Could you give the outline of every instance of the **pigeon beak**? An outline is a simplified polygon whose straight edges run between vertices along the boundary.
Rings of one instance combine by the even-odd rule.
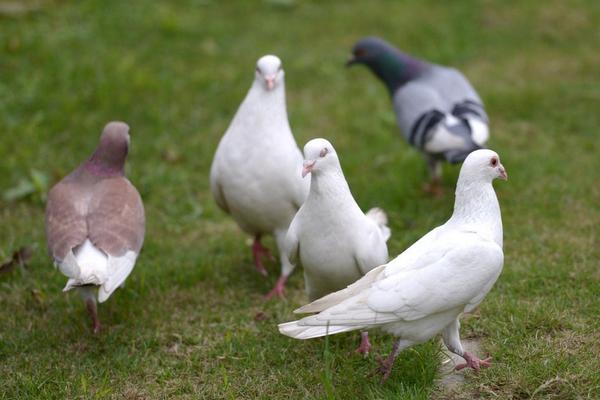
[[[313,168],[316,163],[316,160],[312,160],[314,161],[304,161],[303,166],[302,174],[302,178],[303,178],[310,173],[311,173]]]
[[[275,76],[266,76],[265,79],[267,84],[267,88],[269,91],[273,89],[275,86]]]
[[[499,167],[499,178],[506,181],[508,180],[508,176],[506,171],[504,167],[501,164]]]
[[[359,61],[354,57],[355,56],[351,54],[349,58],[347,60],[345,64],[346,67],[349,67],[357,63]]]

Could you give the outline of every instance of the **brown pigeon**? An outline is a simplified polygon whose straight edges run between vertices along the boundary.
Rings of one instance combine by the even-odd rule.
[[[130,141],[128,125],[122,122],[110,122],[105,127],[100,138],[100,142],[91,157],[53,187],[49,193],[46,211],[46,233],[49,252],[59,270],[69,278],[63,291],[68,291],[75,287],[80,291],[92,319],[94,333],[99,332],[100,324],[97,312],[95,288],[98,288],[97,296],[99,303],[107,300],[117,287],[121,286],[132,270],[143,243],[145,228],[144,207],[139,193],[124,175],[124,168]]]

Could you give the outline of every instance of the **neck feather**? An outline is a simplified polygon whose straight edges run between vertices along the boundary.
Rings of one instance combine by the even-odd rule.
[[[124,167],[125,161],[124,157],[121,159],[115,160],[113,155],[105,152],[99,149],[98,148],[84,165],[84,169],[94,175],[103,177],[124,176]]]
[[[451,219],[454,223],[464,225],[471,225],[477,227],[476,229],[489,233],[494,241],[502,247],[502,223],[500,209],[497,197],[491,182],[485,182],[470,180],[461,180],[460,177],[457,185],[454,209]]]
[[[280,124],[289,125],[286,104],[284,79],[282,79],[274,89],[269,91],[259,82],[255,80],[252,86],[238,111],[234,120],[244,116],[243,120],[234,122],[246,125],[250,122],[247,119],[249,115],[252,116],[251,123],[260,126],[280,126]],[[255,130],[242,129],[241,131],[255,132],[264,135],[266,131],[267,133],[272,131],[268,129],[260,132]]]
[[[373,71],[386,85],[391,95],[393,95],[397,89],[406,83],[420,75],[427,64],[419,59],[410,56],[395,49],[390,49],[373,62],[368,65]]]
[[[322,198],[324,197],[332,199],[338,202],[342,202],[348,197],[352,197],[349,187],[342,172],[341,168],[325,171],[321,171],[318,173],[311,175],[311,179],[309,197],[318,197]]]

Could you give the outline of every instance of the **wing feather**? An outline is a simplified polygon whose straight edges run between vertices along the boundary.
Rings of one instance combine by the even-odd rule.
[[[137,258],[137,253],[128,250],[125,254],[119,257],[113,257],[109,256],[108,261],[108,276],[105,282],[100,286],[98,294],[98,302],[105,302],[117,288],[122,285],[133,269]]]
[[[376,269],[356,283],[376,276],[366,287],[362,285],[356,295],[348,294],[346,299],[330,308],[326,309],[319,314],[299,320],[299,325],[344,325],[371,326],[400,321],[411,321],[461,306],[466,307],[474,301],[481,301],[496,280],[501,270],[503,262],[503,254],[501,249],[496,243],[482,238],[474,233],[458,235],[453,242],[453,248],[436,261],[417,269],[405,268],[391,275],[380,272],[381,267],[386,273],[390,266],[383,266]],[[329,296],[339,295],[339,291]]]
[[[140,195],[132,184],[124,177],[104,179],[94,187],[94,195],[90,201],[87,220],[89,229],[89,238],[94,245],[109,255],[115,257],[123,255],[130,250],[138,254],[143,244],[145,229],[144,207]]]
[[[74,185],[62,182],[60,182],[52,188],[48,195],[45,220],[47,245],[49,253],[59,265],[64,260],[74,247],[83,243],[87,236],[87,224],[85,216],[85,207],[81,206],[82,202],[81,195]]]

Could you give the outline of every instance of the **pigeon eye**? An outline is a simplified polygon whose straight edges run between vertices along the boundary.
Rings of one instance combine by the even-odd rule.
[[[255,72],[260,73],[260,69],[257,65],[256,70],[257,71]]]
[[[361,57],[365,56],[367,52],[365,51],[367,50],[360,48],[362,49],[357,49],[355,52],[355,56],[357,57]]]
[[[498,163],[497,157],[496,159],[495,157],[491,159],[490,163],[492,167],[495,167]]]
[[[328,154],[329,150],[327,148],[323,148],[320,153],[320,157],[322,158],[326,156]]]

